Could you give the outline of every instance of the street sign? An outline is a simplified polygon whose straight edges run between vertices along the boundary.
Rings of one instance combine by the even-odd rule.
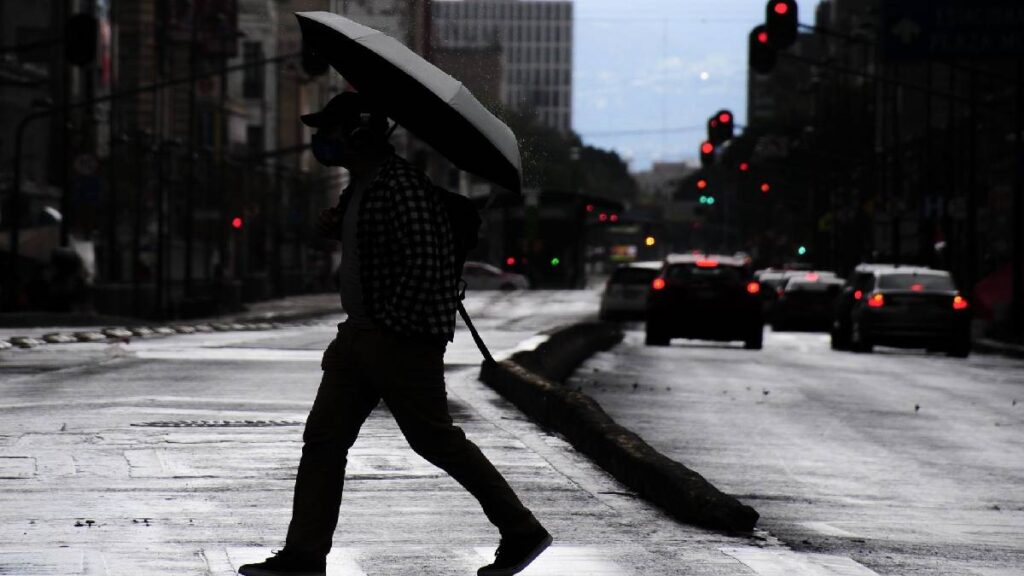
[[[888,60],[921,60],[939,58],[955,58],[998,59],[1024,56],[1024,5],[1018,0],[884,0],[882,11],[882,23],[881,38],[884,56]]]

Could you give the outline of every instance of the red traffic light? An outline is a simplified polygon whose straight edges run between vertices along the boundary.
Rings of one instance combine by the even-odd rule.
[[[511,256],[506,259],[506,265],[511,267],[515,265],[516,263],[516,258]]]
[[[595,208],[593,204],[587,204],[586,206],[586,210],[589,214],[589,212],[593,212]]]
[[[738,167],[739,171],[744,172],[748,171],[749,169],[749,163],[745,162],[741,162]]]
[[[705,189],[707,186],[707,181],[704,179],[699,179],[696,183],[696,187],[701,190]]]
[[[706,141],[701,144],[701,153],[706,154],[712,154],[714,151],[714,145],[710,142]]]
[[[762,31],[757,34],[757,41],[762,44],[768,44],[768,35],[767,31]]]
[[[243,225],[243,219],[240,217],[234,217],[231,222],[231,226],[235,229],[241,229]]]
[[[789,12],[789,8],[787,4],[783,2],[779,2],[774,5],[773,9],[776,14],[783,15],[787,14]]]
[[[603,222],[607,221],[608,217],[609,216],[605,213],[603,212],[599,214],[599,221]]]
[[[762,183],[760,187],[761,192],[763,193],[767,193],[769,192],[771,188],[769,184],[767,183]]]
[[[619,218],[618,214],[613,213],[612,215],[611,213],[610,220],[612,222],[616,222],[620,219]]]
[[[728,112],[723,112],[718,116],[718,120],[723,123],[727,123],[731,122],[732,119],[731,114],[727,113]]]

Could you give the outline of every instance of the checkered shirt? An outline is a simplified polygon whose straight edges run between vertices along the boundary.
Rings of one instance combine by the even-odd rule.
[[[402,334],[441,337],[452,340],[459,297],[458,280],[455,271],[454,244],[450,222],[442,200],[431,182],[425,175],[399,156],[392,154],[362,197],[356,229],[356,240],[359,257],[359,272],[364,304],[369,316],[383,327]],[[342,219],[350,193],[345,191],[340,204]]]

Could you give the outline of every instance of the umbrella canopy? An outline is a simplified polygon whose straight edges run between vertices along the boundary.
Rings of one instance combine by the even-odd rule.
[[[356,90],[372,99],[388,116],[427,143],[458,167],[495,183],[516,193],[521,193],[521,160],[517,141],[511,129],[492,114],[457,80],[425,60],[390,36],[341,16],[327,12],[298,12],[297,17],[306,43],[344,77]]]

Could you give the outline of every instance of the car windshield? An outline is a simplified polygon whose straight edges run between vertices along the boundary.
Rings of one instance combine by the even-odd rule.
[[[785,288],[787,292],[818,292],[839,291],[839,284],[835,282],[809,281],[798,280],[790,280],[787,284]]]
[[[948,275],[928,274],[900,273],[896,274],[887,274],[881,275],[879,279],[878,288],[883,289],[912,290],[918,291],[923,290],[950,291],[955,289],[952,279]]]
[[[734,267],[728,266],[700,267],[692,264],[684,264],[670,266],[666,274],[667,280],[705,282],[716,284],[733,284],[738,283],[741,279],[741,274],[739,269]]]
[[[653,269],[627,267],[616,270],[611,277],[610,283],[615,284],[642,285],[649,283],[657,276],[658,271]]]

